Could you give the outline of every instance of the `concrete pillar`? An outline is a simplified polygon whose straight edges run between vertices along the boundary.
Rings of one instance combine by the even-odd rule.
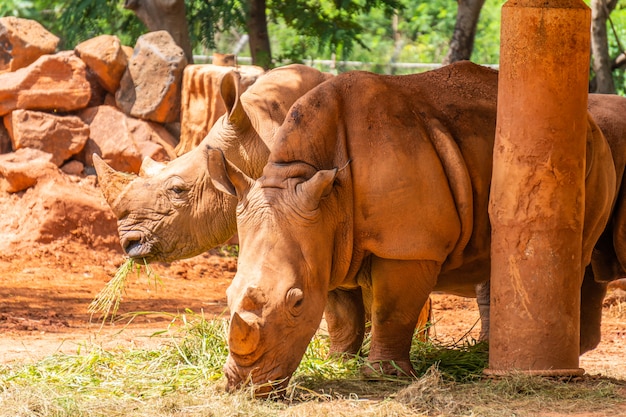
[[[579,366],[579,338],[580,290],[583,274],[581,262],[584,197],[587,94],[590,42],[590,9],[580,0],[510,0],[502,8],[501,48],[496,133],[490,207],[492,229],[491,306],[491,323],[489,368],[486,373],[499,374],[519,371],[538,375],[576,375],[584,372]]]

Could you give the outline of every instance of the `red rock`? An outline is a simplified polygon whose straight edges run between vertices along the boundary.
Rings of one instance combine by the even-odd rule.
[[[77,159],[89,167],[93,167],[92,154],[97,153],[111,166],[119,171],[138,173],[142,160],[147,156],[159,161],[167,161],[175,157],[174,146],[175,141],[169,133],[160,125],[150,122],[129,117],[113,106],[104,105],[86,109],[79,113],[82,120],[90,125],[90,137],[80,155]]]
[[[83,171],[84,169],[84,165],[82,162],[75,160],[70,160],[62,166],[61,167],[61,171],[69,175],[79,176]]]
[[[44,55],[27,67],[8,73],[0,74],[0,115],[4,115],[16,109],[68,111],[72,111],[84,108],[89,101],[91,93],[90,87],[86,77],[86,65],[78,57],[65,54],[58,54],[54,55]]]
[[[86,73],[86,78],[89,83],[91,91],[91,96],[89,101],[86,107],[93,107],[104,104],[106,97],[112,95],[106,91],[97,78],[94,72],[89,68],[87,68]]]
[[[53,53],[56,49],[59,42],[59,38],[48,31],[40,24],[36,21],[9,16],[0,18],[0,73],[16,71],[16,70],[27,66],[36,61],[40,56]]]
[[[26,249],[32,247],[33,242],[46,243],[68,240],[89,246],[93,250],[108,248],[119,248],[119,240],[116,230],[116,218],[104,200],[99,189],[93,185],[94,175],[77,181],[63,174],[57,169],[56,174],[41,177],[35,186],[26,190],[20,198],[15,200],[12,223],[14,227],[11,234],[4,224],[4,244],[18,244]]]
[[[82,150],[89,136],[89,128],[79,117],[71,115],[65,116],[59,116],[43,112],[28,110],[16,110],[5,116],[4,121],[12,141],[14,149],[29,148],[38,149],[52,154],[51,160],[56,166],[60,166],[65,161]]]
[[[165,31],[156,31],[141,36],[137,41],[133,55],[123,76],[119,88],[116,93],[116,105],[127,114],[137,118],[163,123],[173,122],[179,119],[180,111],[180,96],[183,70],[187,63],[183,50],[176,44],[169,33]]]
[[[139,149],[142,156],[142,162],[145,157],[151,157],[153,160],[163,162],[176,158],[175,146],[177,145],[177,142],[165,127],[156,123],[129,117],[127,120],[128,128],[132,135],[134,142]]]
[[[43,176],[46,172],[52,172],[57,171],[56,165],[51,162],[52,155],[48,153],[35,149],[29,148],[24,148],[12,153],[0,155],[0,190],[11,193],[22,191],[36,184],[39,178]]]
[[[102,86],[107,91],[114,94],[120,86],[120,81],[128,64],[127,56],[122,47],[120,40],[116,36],[110,35],[101,35],[78,44],[75,49],[76,53],[86,64],[91,69]]]
[[[264,71],[261,67],[253,66],[241,66],[236,69],[232,67],[209,64],[200,65],[189,65],[184,69],[181,104],[181,127],[180,142],[176,150],[177,154],[181,155],[196,147],[204,138],[219,117],[226,113],[226,106],[220,94],[220,81],[223,74],[232,71],[240,72],[240,92],[245,91]]]

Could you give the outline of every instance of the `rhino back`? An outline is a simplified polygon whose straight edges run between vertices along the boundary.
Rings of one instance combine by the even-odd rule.
[[[271,176],[272,166],[276,169],[292,162],[304,162],[318,169],[329,169],[346,166],[354,195],[342,197],[354,217],[355,249],[390,257],[409,259],[418,256],[443,262],[458,240],[461,226],[446,174],[430,137],[430,125],[434,119],[447,129],[448,139],[458,146],[470,178],[473,197],[474,229],[466,251],[470,257],[484,257],[488,250],[489,234],[487,208],[494,134],[497,91],[497,72],[470,63],[464,62],[426,73],[409,76],[384,76],[362,72],[353,72],[340,75],[314,89],[294,104],[273,145],[266,174]]]

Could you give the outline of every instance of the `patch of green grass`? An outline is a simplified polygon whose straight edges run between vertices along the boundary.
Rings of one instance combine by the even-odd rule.
[[[239,246],[240,245],[237,244],[233,245],[222,245],[215,248],[216,253],[221,256],[228,257],[237,258],[239,254]]]
[[[365,359],[360,356],[346,358],[328,357],[329,346],[328,337],[320,334],[314,337],[282,399],[255,400],[249,387],[231,395],[226,393],[222,369],[227,356],[227,321],[223,319],[208,320],[187,310],[185,314],[174,316],[168,328],[154,335],[165,339],[158,349],[119,349],[107,351],[93,344],[82,344],[74,355],[58,354],[32,364],[0,365],[0,416],[48,416],[63,417],[90,416],[158,417],[173,416],[396,416],[400,417],[422,415],[467,416],[535,415],[540,412],[569,410],[581,412],[610,409],[624,403],[625,382],[598,378],[584,378],[571,382],[519,375],[496,379],[484,378],[482,372],[487,363],[485,345],[470,340],[451,345],[414,341],[411,358],[420,378],[364,381],[360,371]]]

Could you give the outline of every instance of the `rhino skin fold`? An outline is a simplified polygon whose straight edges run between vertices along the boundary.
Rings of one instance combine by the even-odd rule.
[[[492,228],[491,313],[489,368],[485,373],[500,374],[519,371],[535,375],[577,375],[585,372],[579,368],[580,290],[584,269],[582,264],[585,187],[585,138],[587,131],[587,95],[590,42],[590,9],[580,0],[546,1],[508,1],[502,9],[500,69],[494,161],[489,211]]]

